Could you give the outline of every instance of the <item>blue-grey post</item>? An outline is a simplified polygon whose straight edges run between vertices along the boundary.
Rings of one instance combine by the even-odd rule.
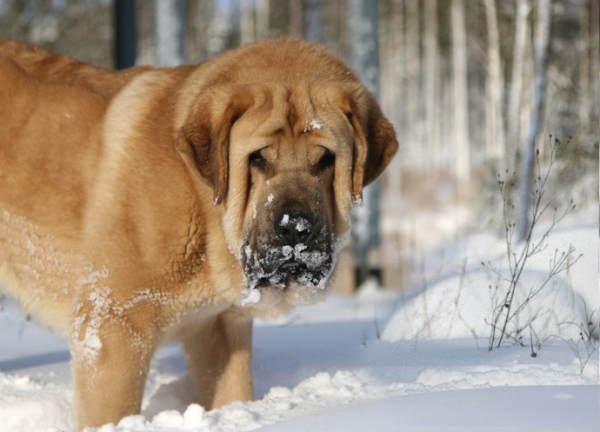
[[[120,70],[134,66],[136,58],[137,33],[136,18],[136,4],[135,0],[116,0],[114,4],[114,21],[115,25],[114,56],[115,68]]]
[[[379,56],[378,33],[378,2],[371,0],[348,0],[348,31],[349,63],[374,96],[379,100]],[[353,236],[354,252],[357,271],[357,286],[366,280],[371,272],[368,261],[368,250],[380,245],[380,231],[379,227],[380,209],[380,182],[376,181],[363,191],[363,201],[362,206],[355,206],[354,213]]]

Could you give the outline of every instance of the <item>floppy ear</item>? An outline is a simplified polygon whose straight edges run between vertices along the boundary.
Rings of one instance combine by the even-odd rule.
[[[378,104],[374,97],[365,89],[363,85],[359,85],[355,90],[350,101],[350,111],[346,114],[355,131],[355,137],[353,163],[353,194],[355,199],[359,199],[362,195],[362,188],[375,180],[382,172],[392,159],[398,148],[398,144],[393,127],[389,121],[384,117]]]
[[[176,148],[192,173],[212,186],[214,190],[214,203],[215,207],[226,199],[228,187],[228,168],[230,130],[235,122],[252,104],[254,100],[253,95],[246,89],[238,87],[228,87],[209,90],[201,96],[190,112],[186,121],[179,131],[176,143]]]

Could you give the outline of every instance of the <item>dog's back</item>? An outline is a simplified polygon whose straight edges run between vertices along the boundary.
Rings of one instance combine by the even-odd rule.
[[[67,285],[76,266],[79,237],[87,192],[95,177],[101,147],[100,124],[111,97],[138,71],[132,71],[129,77],[121,74],[122,79],[113,79],[117,73],[79,62],[66,56],[51,53],[39,47],[11,41],[0,41],[0,192],[0,286],[21,304],[25,310],[35,312],[43,321],[60,329],[64,327],[69,290]],[[44,307],[36,307],[40,303],[47,303]],[[47,309],[48,300],[54,305]]]
[[[86,264],[80,257],[81,235],[86,207],[106,150],[103,135],[106,131],[105,116],[112,101],[127,85],[145,73],[156,74],[157,69],[149,66],[137,67],[121,71],[113,71],[80,62],[65,55],[55,54],[37,46],[11,41],[0,41],[0,288],[18,301],[22,307],[59,331],[65,329],[68,305],[73,292],[73,282]],[[157,73],[178,78],[184,78],[192,68],[188,66],[163,70]]]
[[[8,40],[0,40],[0,57],[5,61],[9,61],[22,70],[28,77],[42,82],[82,88],[108,100],[112,97],[135,76],[153,68],[149,66],[132,68],[122,71],[113,71],[78,61],[68,56],[50,52],[39,46]]]

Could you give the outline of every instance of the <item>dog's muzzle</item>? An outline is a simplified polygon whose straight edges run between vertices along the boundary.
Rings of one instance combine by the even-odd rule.
[[[317,225],[316,218],[309,213],[295,210],[281,211],[274,217],[273,230],[270,243],[253,247],[249,245],[244,246],[242,257],[243,265],[250,289],[268,287],[274,287],[285,288],[287,284],[296,284],[313,288],[324,288],[333,268],[334,260],[332,243],[332,236],[325,227]]]

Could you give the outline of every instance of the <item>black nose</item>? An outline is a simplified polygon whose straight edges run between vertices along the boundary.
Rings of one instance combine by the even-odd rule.
[[[309,241],[313,236],[315,230],[314,225],[315,220],[314,216],[307,212],[295,210],[286,210],[278,213],[274,221],[274,230],[278,238],[282,244],[293,246],[299,243],[303,243]]]

